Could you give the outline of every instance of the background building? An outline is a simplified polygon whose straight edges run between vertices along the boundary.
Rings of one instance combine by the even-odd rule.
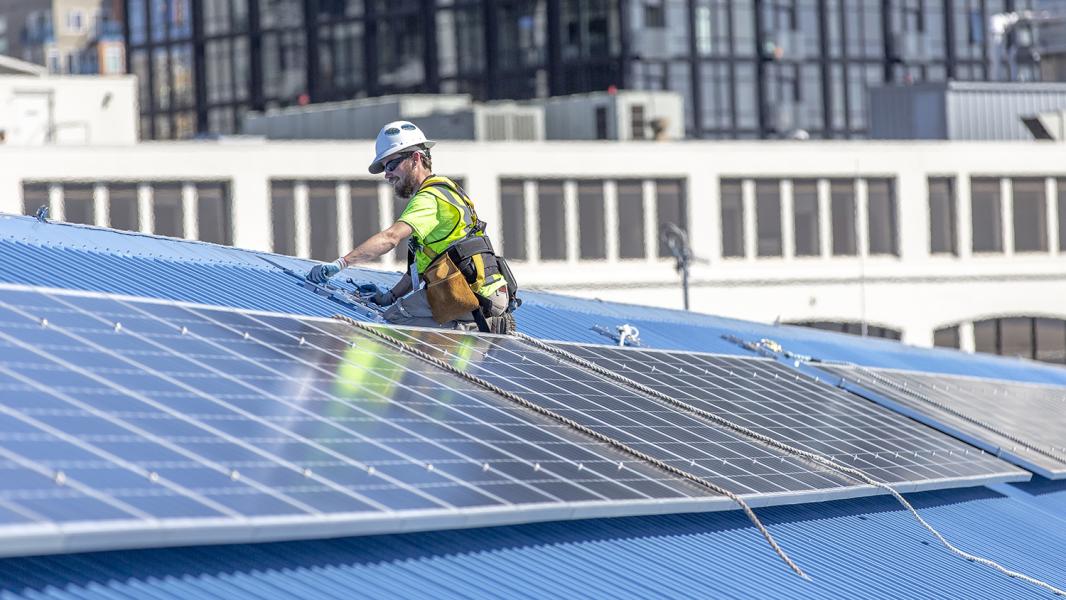
[[[0,11],[0,53],[46,66],[52,74],[121,74],[125,72],[125,50],[121,33],[121,3],[113,0],[10,0]]]
[[[249,110],[403,93],[469,93],[477,100],[538,98],[619,88],[678,91],[685,98],[686,130],[693,138],[768,138],[794,135],[831,138],[865,137],[868,127],[866,88],[872,84],[957,80],[1038,79],[1040,70],[1021,30],[992,39],[989,25],[994,14],[1030,8],[1030,0],[649,0],[408,0],[388,2],[365,0],[202,0],[126,0],[129,69],[142,80],[142,131],[146,137],[160,139],[239,131],[242,117]]]
[[[50,76],[44,67],[0,56],[0,145],[25,146],[60,144],[86,145],[90,144],[131,145],[137,142],[137,110],[136,85],[133,77],[121,75],[93,77]]]

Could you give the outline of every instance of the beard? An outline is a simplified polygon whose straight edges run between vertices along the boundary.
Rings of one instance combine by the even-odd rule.
[[[417,189],[419,182],[416,181],[412,173],[408,172],[397,180],[393,185],[394,193],[396,198],[402,200],[408,200],[413,196]]]

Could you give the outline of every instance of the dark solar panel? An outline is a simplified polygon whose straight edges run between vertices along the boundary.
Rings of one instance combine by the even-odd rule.
[[[1054,479],[1066,477],[1066,388],[1050,385],[1041,385],[990,379],[872,368],[819,365],[819,368],[885,397],[912,414],[933,426],[973,442],[1020,466]]]
[[[0,304],[0,539],[6,524],[39,525],[21,533],[26,539],[56,536],[52,522],[87,521],[119,534],[63,538],[66,550],[165,544],[174,541],[273,539],[393,531],[430,526],[456,526],[604,514],[662,512],[672,505],[711,508],[720,498],[399,351],[343,323],[74,295],[48,295],[31,291],[2,290]],[[226,534],[210,533],[211,526],[225,526]],[[143,535],[167,527],[169,534]]]
[[[993,456],[853,394],[819,383],[771,359],[572,345],[562,348],[690,405],[787,444],[831,458],[850,467],[858,468],[877,481],[898,486],[938,487],[953,482],[956,486],[1025,475]]]

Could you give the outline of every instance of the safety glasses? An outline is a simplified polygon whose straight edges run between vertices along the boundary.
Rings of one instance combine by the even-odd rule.
[[[403,161],[410,157],[413,153],[406,153],[400,155],[385,163],[384,164],[384,171],[389,172],[393,171],[398,168]]]

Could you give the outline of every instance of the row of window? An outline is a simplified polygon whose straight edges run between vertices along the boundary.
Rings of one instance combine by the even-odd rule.
[[[1042,178],[998,178],[976,177],[970,179],[971,248],[974,253],[1002,253],[1006,250],[1017,252],[1047,252],[1051,247],[1050,234],[1058,233],[1057,250],[1066,250],[1066,179]],[[952,178],[929,178],[928,191],[930,223],[930,253],[958,254],[960,245],[957,233],[957,182]]]
[[[898,255],[898,234],[896,196],[892,179],[832,180],[723,179],[720,184],[722,249],[722,257],[780,257],[787,254],[794,256],[819,256],[827,253],[837,256],[851,256],[859,254],[859,227],[865,228],[868,254]],[[754,235],[753,246],[749,248],[747,235]],[[753,234],[748,224],[749,218],[754,220]],[[822,214],[828,214],[827,226],[823,223]],[[860,183],[865,191],[859,195]]]
[[[57,183],[35,182],[24,183],[22,189],[23,214],[33,215],[42,206],[49,206],[52,217],[68,222],[102,226],[131,231],[138,231],[173,237],[196,239],[219,244],[233,245],[233,217],[229,182],[198,181],[194,182],[111,182]]]
[[[565,260],[642,259],[671,256],[659,234],[661,227],[671,223],[687,231],[687,204],[685,186],[683,180],[502,180],[500,191],[501,223],[505,251],[516,260]],[[529,205],[535,206],[535,217],[526,211]],[[572,227],[574,235],[568,235]]]
[[[720,186],[722,257],[848,256],[860,254],[858,232],[865,231],[868,255],[899,255],[898,210],[894,179],[788,179],[722,179]],[[1055,249],[1066,251],[1066,178],[970,178],[970,250],[975,253],[1048,252],[1056,235]],[[954,178],[936,177],[928,179],[929,249],[931,254],[960,254],[957,183]],[[824,225],[821,213],[829,213]],[[747,235],[755,237],[749,247]]]
[[[644,259],[670,255],[665,246],[658,241],[660,228],[670,222],[686,230],[687,211],[684,184],[681,180],[505,180],[500,181],[500,220],[489,230],[498,251],[514,260],[539,261],[625,259]],[[274,180],[271,184],[271,207],[273,222],[273,249],[277,253],[309,256],[321,260],[330,260],[394,221],[406,206],[406,200],[393,198],[390,186],[376,181],[297,181]],[[402,244],[396,251],[395,260],[404,261],[406,250]],[[302,241],[300,226],[304,222],[308,231],[306,243]]]

